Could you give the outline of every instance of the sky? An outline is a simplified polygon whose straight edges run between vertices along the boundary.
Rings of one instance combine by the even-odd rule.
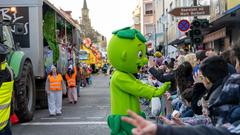
[[[105,36],[106,36],[108,41],[109,41],[112,35],[111,32],[118,29],[129,26],[133,25],[132,13],[135,8],[137,4],[137,0],[87,0],[87,4],[89,11],[89,16],[91,20],[91,24],[95,30],[96,30]],[[50,0],[55,6],[59,8],[60,7],[64,10],[71,10],[73,18],[78,20],[81,15],[81,10],[83,6],[83,0]]]

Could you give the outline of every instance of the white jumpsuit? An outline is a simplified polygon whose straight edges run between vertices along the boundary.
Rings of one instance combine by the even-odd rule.
[[[48,77],[46,81],[45,89],[48,94],[48,107],[50,115],[52,115],[61,114],[62,112],[62,97],[63,91],[65,94],[66,90],[66,86],[64,80],[62,80],[62,86],[63,90],[53,91],[48,88],[50,88],[50,84],[49,79]]]

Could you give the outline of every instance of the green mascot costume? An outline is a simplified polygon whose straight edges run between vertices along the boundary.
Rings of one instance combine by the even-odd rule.
[[[147,49],[145,44],[146,40],[142,34],[138,31],[129,27],[122,29],[113,32],[113,36],[109,43],[107,51],[109,61],[116,70],[113,73],[110,84],[111,102],[111,114],[108,118],[108,125],[111,130],[111,135],[131,135],[132,126],[122,121],[121,120],[121,116],[127,116],[127,110],[129,109],[135,112],[144,117],[145,117],[145,114],[141,112],[140,108],[139,97],[142,97],[150,99],[153,97],[158,97],[164,94],[168,90],[170,86],[170,82],[164,83],[160,88],[156,88],[152,86],[143,83],[134,76],[139,70],[143,65],[147,64],[148,60],[146,56],[146,51]]]

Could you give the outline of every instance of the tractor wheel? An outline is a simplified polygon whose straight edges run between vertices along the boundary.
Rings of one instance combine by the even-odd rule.
[[[35,80],[33,74],[33,70],[32,65],[30,61],[25,61],[21,74],[19,79],[15,81],[15,111],[21,123],[22,122],[27,122],[32,120],[35,109],[36,95],[35,84]]]

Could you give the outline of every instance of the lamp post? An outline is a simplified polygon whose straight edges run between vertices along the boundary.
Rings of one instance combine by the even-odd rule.
[[[168,53],[168,21],[166,24],[166,52],[165,54],[167,57]]]
[[[165,35],[164,37],[165,41],[164,49],[165,51],[165,56],[167,56],[168,52],[168,17],[166,14],[163,19],[164,20],[162,24],[164,25],[164,29]]]
[[[157,39],[156,34],[156,24],[154,22],[154,52],[156,52],[156,50],[157,44],[156,46],[157,42],[157,40],[156,37]]]

